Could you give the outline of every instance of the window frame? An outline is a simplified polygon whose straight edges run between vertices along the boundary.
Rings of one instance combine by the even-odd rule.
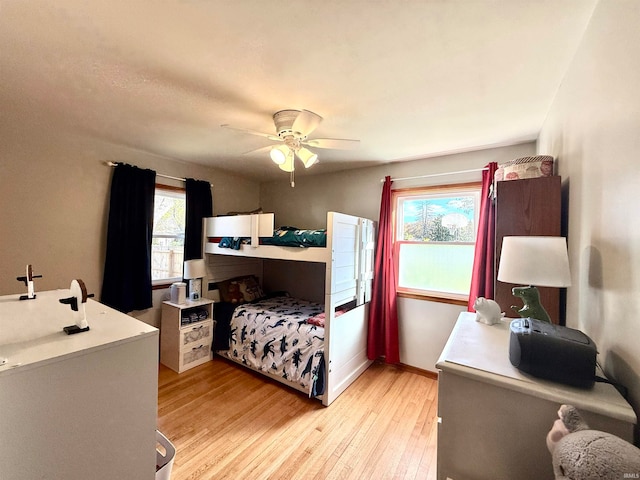
[[[164,278],[160,279],[152,280],[152,290],[168,288],[172,283],[184,280],[181,275],[180,277]],[[157,183],[156,182],[154,193],[154,197],[158,191],[179,192],[183,194],[186,202],[186,189],[183,185],[182,187]],[[174,237],[161,236],[157,236],[152,233],[152,242],[155,237],[162,238],[172,238]],[[183,240],[186,233],[186,221],[185,223],[185,231],[183,234]],[[151,254],[153,260],[153,250]],[[155,216],[154,218],[154,225],[155,223]],[[183,250],[184,252],[184,245]]]
[[[393,189],[391,193],[392,209],[393,249],[393,256],[396,271],[399,275],[400,259],[400,247],[404,244],[421,244],[426,242],[408,241],[398,241],[399,199],[416,196],[440,194],[444,196],[467,192],[471,190],[481,195],[482,182],[467,182],[454,184],[424,186]],[[398,286],[395,291],[398,297],[418,299],[464,306],[468,305],[469,294],[460,294],[429,290],[416,289]],[[478,224],[481,200],[480,197],[474,214],[476,227]],[[460,244],[460,242],[437,242],[441,244],[452,243]],[[477,230],[475,237],[473,245],[477,242]]]

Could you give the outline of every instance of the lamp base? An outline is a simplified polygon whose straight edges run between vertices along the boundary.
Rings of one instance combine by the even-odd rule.
[[[190,279],[189,282],[189,298],[192,300],[199,300],[201,296],[201,291],[202,279],[200,278],[196,278],[194,279]]]
[[[535,286],[512,287],[512,294],[516,297],[521,298],[524,304],[523,308],[512,304],[511,309],[517,313],[523,318],[533,318],[545,322],[552,323],[548,314],[540,302],[539,291]]]

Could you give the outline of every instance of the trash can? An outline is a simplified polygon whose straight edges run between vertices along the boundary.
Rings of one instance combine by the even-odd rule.
[[[175,455],[175,448],[173,445],[160,431],[156,430],[156,475],[155,480],[169,480]]]

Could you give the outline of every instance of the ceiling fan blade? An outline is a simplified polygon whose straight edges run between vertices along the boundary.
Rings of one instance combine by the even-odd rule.
[[[325,139],[316,139],[308,140],[302,143],[309,146],[318,148],[335,149],[351,150],[357,148],[361,142],[359,140],[345,139],[323,138]]]
[[[274,145],[271,145],[263,147],[257,149],[251,150],[243,153],[243,155],[245,155],[257,153],[268,152],[273,148],[274,148]]]
[[[281,139],[276,135],[260,132],[248,129],[233,127],[227,124],[222,124],[221,127],[250,134],[264,137],[274,141],[280,141]]]
[[[292,128],[293,132],[299,132],[303,136],[307,136],[314,130],[315,130],[322,120],[322,117],[310,111],[306,110],[302,110],[298,115],[293,123]]]

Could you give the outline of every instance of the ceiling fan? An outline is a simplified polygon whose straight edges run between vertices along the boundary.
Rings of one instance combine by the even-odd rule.
[[[318,161],[318,155],[306,147],[333,149],[355,149],[359,144],[359,140],[329,138],[309,139],[308,137],[318,126],[322,120],[321,116],[307,110],[298,110],[288,109],[279,111],[272,115],[276,130],[276,134],[270,134],[247,129],[236,128],[226,124],[220,125],[223,127],[265,137],[280,144],[263,147],[246,153],[252,153],[264,151],[269,151],[271,159],[283,170],[292,174],[292,187],[293,185],[293,173],[295,169],[294,156],[298,157],[307,169]]]

